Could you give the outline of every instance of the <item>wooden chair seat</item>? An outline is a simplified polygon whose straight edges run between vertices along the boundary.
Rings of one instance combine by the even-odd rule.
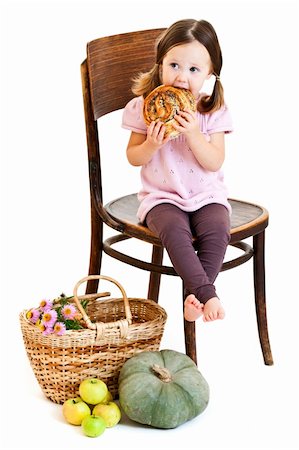
[[[249,237],[265,228],[268,224],[268,213],[266,209],[258,205],[243,201],[232,199],[230,199],[229,202],[232,208],[231,225],[231,243],[233,243]],[[161,245],[159,238],[145,226],[139,223],[137,217],[137,211],[139,204],[137,197],[137,194],[130,194],[111,201],[105,205],[105,209],[112,219],[123,226],[127,233],[133,236],[141,233],[147,237],[148,242],[157,245]]]
[[[138,222],[136,215],[138,204],[137,194],[129,194],[102,205],[103,191],[101,172],[100,143],[98,124],[98,119],[112,112],[123,108],[133,96],[131,89],[132,78],[138,73],[149,70],[155,62],[155,40],[164,29],[150,29],[100,38],[87,43],[87,58],[81,65],[82,86],[84,105],[89,171],[91,211],[91,240],[89,274],[100,274],[103,252],[115,259],[149,272],[148,298],[158,301],[161,274],[177,276],[173,267],[163,265],[163,248],[159,238],[146,227]],[[265,364],[269,365],[273,363],[268,334],[266,311],[264,248],[265,230],[268,224],[268,214],[265,208],[245,201],[231,199],[232,213],[231,240],[230,244],[242,251],[241,255],[223,264],[222,270],[231,269],[253,258],[254,286],[255,301],[259,336]],[[152,245],[151,261],[144,261],[126,254],[115,248],[120,241],[134,238]],[[195,323],[184,321],[186,352],[195,362],[197,361],[196,348]],[[103,224],[119,232],[114,236],[103,239]],[[93,293],[97,288],[97,280],[90,280],[87,285],[86,293]],[[248,238],[252,238],[252,246],[243,241]],[[194,240],[194,249],[198,243]]]

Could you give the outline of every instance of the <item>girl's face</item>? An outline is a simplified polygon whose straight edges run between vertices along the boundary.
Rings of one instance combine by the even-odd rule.
[[[195,40],[193,42],[176,46],[169,50],[165,56],[162,63],[162,69],[161,78],[162,84],[190,90],[196,99],[199,97],[199,93],[203,85],[205,80],[211,76],[211,70],[212,66],[209,54],[205,47],[200,43]]]

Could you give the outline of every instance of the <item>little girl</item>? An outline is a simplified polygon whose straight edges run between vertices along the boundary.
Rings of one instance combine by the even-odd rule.
[[[189,19],[176,22],[163,33],[156,45],[156,64],[149,72],[140,74],[134,81],[132,90],[137,97],[131,100],[124,109],[122,126],[132,131],[127,148],[127,157],[130,164],[141,167],[141,176],[142,188],[139,194],[140,206],[138,210],[138,218],[157,234],[168,253],[174,268],[183,281],[185,289],[184,316],[187,321],[194,321],[202,315],[205,322],[224,318],[225,312],[215,290],[214,282],[220,270],[230,238],[230,208],[221,170],[225,155],[224,134],[232,131],[231,117],[224,103],[223,90],[220,80],[220,74],[222,66],[222,55],[217,36],[213,27],[208,22]],[[177,112],[175,128],[181,133],[176,139],[165,138],[165,128],[162,122],[152,122],[148,128],[144,122],[142,110],[144,98],[155,88],[161,84],[190,90],[197,101],[197,112],[186,110]],[[201,92],[204,82],[212,76],[216,79],[211,96]],[[192,243],[195,236],[199,248],[196,253]]]

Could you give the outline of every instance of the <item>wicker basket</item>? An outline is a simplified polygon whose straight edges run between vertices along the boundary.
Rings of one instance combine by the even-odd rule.
[[[25,346],[30,363],[36,377],[46,397],[56,403],[62,404],[65,400],[78,395],[78,388],[81,381],[86,378],[91,377],[99,378],[105,382],[114,398],[118,396],[118,378],[120,370],[125,361],[139,352],[147,350],[159,350],[161,340],[167,316],[165,310],[153,301],[139,298],[128,298],[122,286],[112,278],[98,275],[92,275],[79,280],[74,289],[74,302],[82,314],[88,328],[77,330],[68,330],[63,336],[50,335],[44,336],[39,329],[26,318],[26,309],[20,315],[20,322]],[[103,294],[91,294],[78,297],[77,292],[79,286],[90,279],[103,279],[114,283],[120,290],[123,298],[110,298],[106,300],[98,300]],[[86,297],[90,298],[86,310],[82,308],[80,300]]]

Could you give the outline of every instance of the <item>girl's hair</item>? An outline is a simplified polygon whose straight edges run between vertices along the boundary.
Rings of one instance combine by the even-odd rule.
[[[156,44],[156,63],[149,72],[138,74],[133,80],[132,92],[138,96],[143,95],[144,98],[155,88],[161,84],[160,73],[161,64],[165,56],[173,47],[195,41],[195,40],[202,44],[207,50],[211,59],[212,71],[216,78],[213,91],[211,95],[204,95],[200,97],[197,108],[202,113],[209,113],[219,109],[224,103],[223,88],[219,78],[222,66],[222,54],[217,35],[212,25],[208,22],[204,20],[199,21],[192,19],[184,19],[176,22],[163,32]]]

